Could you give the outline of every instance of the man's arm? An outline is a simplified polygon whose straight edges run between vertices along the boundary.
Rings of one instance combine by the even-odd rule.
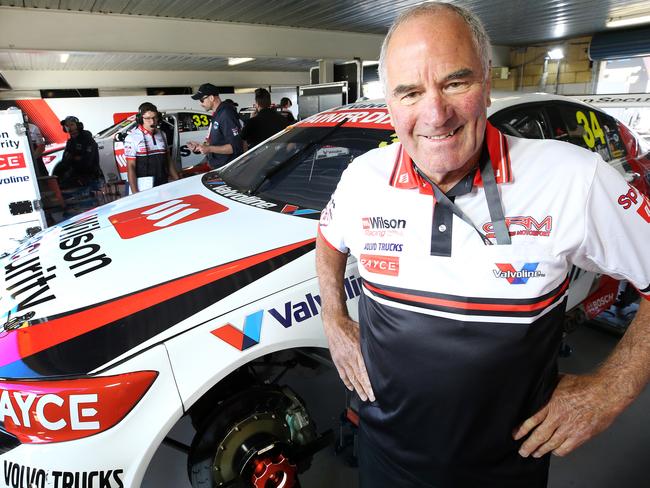
[[[531,433],[521,447],[520,454],[525,457],[529,456],[540,457],[549,452],[561,456],[566,455],[585,442],[607,428],[613,421],[642,391],[650,379],[650,303],[642,298],[637,315],[620,341],[609,357],[594,373],[586,375],[566,375],[562,377],[548,404],[538,412],[523,423],[514,433],[514,438],[518,440]]]
[[[136,158],[127,158],[127,168],[128,182],[130,189],[130,194],[134,194],[138,192],[137,182],[136,163]]]
[[[234,150],[231,144],[220,145],[216,146],[205,143],[199,143],[195,141],[191,141],[187,143],[189,149],[194,152],[198,151],[202,154],[214,153],[217,154],[233,154]]]
[[[323,237],[319,233],[316,244],[316,263],[319,280],[322,308],[321,314],[332,358],[343,382],[350,391],[355,390],[363,401],[375,399],[361,352],[360,346],[359,325],[350,318],[347,308],[343,281],[347,259],[347,255],[334,249],[327,244]]]

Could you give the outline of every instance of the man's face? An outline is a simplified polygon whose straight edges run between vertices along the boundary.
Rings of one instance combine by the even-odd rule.
[[[441,11],[435,15],[425,15],[409,20],[395,31],[389,43],[385,63],[387,104],[399,139],[410,156],[425,173],[437,183],[443,185],[456,182],[478,161],[486,123],[486,110],[489,105],[490,82],[485,77],[480,58],[472,40],[471,34],[465,23],[454,13]]]
[[[216,97],[213,95],[208,95],[203,97],[199,100],[202,107],[207,111],[211,111],[215,109],[215,103]]]
[[[147,111],[142,115],[143,124],[142,124],[145,129],[151,132],[154,130],[157,125],[158,121],[158,116],[157,112],[151,111]]]
[[[78,128],[76,123],[72,121],[68,121],[64,123],[67,131],[70,135],[71,137],[75,137],[78,133]]]

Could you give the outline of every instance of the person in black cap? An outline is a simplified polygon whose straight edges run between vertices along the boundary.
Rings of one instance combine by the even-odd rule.
[[[188,146],[191,151],[205,154],[209,166],[213,169],[223,166],[243,153],[243,143],[240,134],[240,127],[235,107],[227,103],[223,103],[219,96],[219,92],[216,86],[207,83],[201,85],[196,94],[192,95],[192,99],[200,101],[202,107],[208,111],[213,111],[211,124],[207,140],[203,143],[192,141],[188,142]]]
[[[255,116],[247,120],[242,130],[242,137],[246,142],[249,148],[254,147],[278,132],[286,128],[289,124],[288,119],[275,110],[271,108],[271,96],[268,90],[264,88],[259,88],[255,90],[255,107],[257,112]]]

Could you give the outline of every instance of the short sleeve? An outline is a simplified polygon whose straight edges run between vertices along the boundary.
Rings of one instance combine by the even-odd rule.
[[[343,173],[335,191],[332,195],[326,207],[322,210],[319,225],[319,233],[330,247],[340,252],[345,253],[349,252],[349,247],[346,242],[346,234],[350,229],[350,215],[353,209],[350,205],[350,198],[353,194],[353,188],[352,181],[354,177],[351,165]]]
[[[240,126],[233,111],[226,111],[221,119],[219,128],[227,144],[231,144],[233,148],[233,153],[236,155],[242,154],[243,150],[242,139],[240,133]]]
[[[583,240],[573,259],[574,264],[588,270],[601,272],[619,279],[626,279],[638,289],[646,299],[650,299],[650,253],[647,248],[650,241],[650,200],[638,190],[627,183],[617,171],[598,157],[593,181],[587,199],[585,211],[585,227]]]
[[[137,145],[132,132],[129,132],[126,137],[124,141],[124,152],[125,158],[130,159],[136,159],[136,153]]]

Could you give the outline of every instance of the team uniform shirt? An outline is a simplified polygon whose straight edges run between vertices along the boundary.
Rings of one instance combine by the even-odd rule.
[[[566,143],[550,140],[527,140],[505,136],[488,124],[485,139],[489,155],[479,163],[492,165],[512,243],[497,246],[479,170],[460,182],[446,194],[495,245],[485,245],[475,229],[435,201],[431,187],[418,176],[408,155],[399,143],[361,155],[346,169],[331,200],[321,216],[319,231],[330,247],[356,257],[363,282],[359,311],[362,351],[377,401],[363,404],[360,413],[364,433],[387,463],[392,463],[415,485],[443,487],[545,487],[549,459],[524,459],[516,453],[521,443],[512,440],[512,430],[546,403],[557,383],[557,356],[562,335],[562,325],[571,265],[630,281],[647,300],[650,294],[650,259],[646,250],[650,237],[650,202],[596,154]]]
[[[222,102],[213,114],[207,141],[208,145],[219,146],[229,144],[233,147],[233,154],[221,154],[211,153],[207,154],[207,159],[212,169],[223,166],[243,153],[243,145],[240,133],[240,126],[236,111],[232,105]]]
[[[124,154],[127,161],[136,161],[136,177],[145,177],[150,176],[154,178],[153,186],[158,186],[168,182],[168,151],[166,135],[162,130],[157,130],[152,133],[140,125],[128,132],[124,142]]]

